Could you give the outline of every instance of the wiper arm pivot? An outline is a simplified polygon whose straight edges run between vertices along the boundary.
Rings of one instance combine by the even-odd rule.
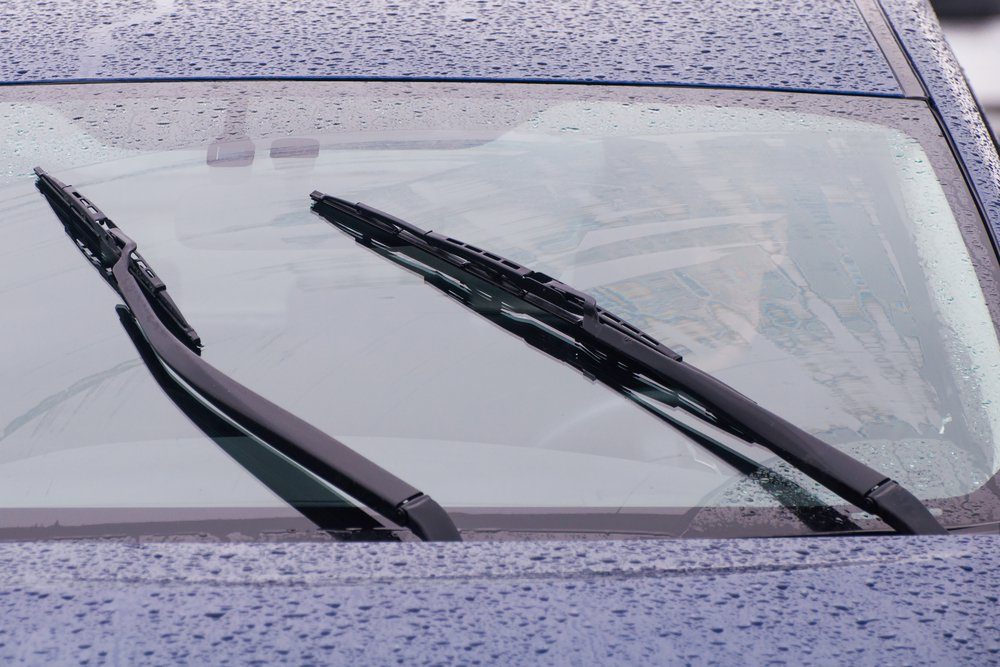
[[[608,377],[628,373],[674,391],[679,400],[669,403],[747,440],[761,445],[857,507],[876,515],[899,532],[914,534],[943,534],[945,529],[916,497],[892,479],[778,416],[716,378],[684,362],[680,355],[614,314],[596,305],[594,298],[544,274],[530,270],[510,260],[458,240],[426,230],[361,203],[354,203],[316,191],[311,194],[314,210],[339,229],[381,254],[410,253],[430,271],[418,271],[425,281],[454,296],[486,317],[494,317],[507,308],[524,313],[561,335],[572,339],[589,361],[576,367],[598,366],[607,370],[592,376],[608,384]],[[468,286],[468,294],[458,295],[442,274]],[[535,346],[555,357],[548,346]]]

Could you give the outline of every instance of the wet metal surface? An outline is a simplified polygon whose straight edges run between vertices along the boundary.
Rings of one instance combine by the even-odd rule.
[[[209,0],[103,0],[91,3],[16,0],[6,11],[0,46],[8,57],[0,60],[0,80],[17,81],[90,78],[153,77],[431,77],[505,79],[553,79],[737,86],[900,94],[899,85],[856,5],[850,0],[816,2],[748,0],[669,4],[650,0],[617,0],[610,4],[581,0],[565,3],[512,4],[504,0],[444,2],[435,1],[354,3]]]
[[[928,3],[911,0],[883,0],[888,17],[895,27],[903,47],[915,63],[922,79],[955,145],[977,191],[991,228],[995,245],[1000,237],[1000,165],[995,144],[980,116],[975,101],[966,84],[960,68]]]
[[[348,545],[310,544],[130,544],[118,543],[9,544],[0,546],[0,661],[105,664],[360,664],[534,663],[611,664],[723,663],[986,664],[1000,660],[1000,630],[995,614],[1000,575],[992,559],[1000,537],[971,537],[523,543]]]

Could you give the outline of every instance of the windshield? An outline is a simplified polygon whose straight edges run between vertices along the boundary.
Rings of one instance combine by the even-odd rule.
[[[985,486],[998,470],[997,337],[986,294],[994,293],[995,259],[943,138],[922,102],[825,96],[615,87],[492,84],[220,82],[0,88],[0,173],[8,259],[0,273],[0,308],[16,317],[0,389],[0,529],[94,526],[217,526],[222,535],[259,531],[312,533],[302,506],[348,507],[350,501],[313,480],[274,484],[274,466],[294,467],[270,453],[249,465],[240,437],[210,439],[163,394],[113,312],[117,300],[70,244],[33,185],[30,169],[38,163],[81,188],[136,239],[205,344],[204,356],[215,366],[436,498],[466,531],[494,534],[559,531],[673,534],[790,534],[810,530],[788,506],[801,502],[838,506],[862,529],[882,526],[759,449],[717,432],[726,446],[808,491],[797,498],[775,492],[772,473],[749,475],[682,432],[423,285],[420,279],[365,252],[310,212],[308,193],[316,189],[402,215],[417,225],[482,246],[572,285],[774,412],[894,478],[926,502],[947,526],[998,520]]]

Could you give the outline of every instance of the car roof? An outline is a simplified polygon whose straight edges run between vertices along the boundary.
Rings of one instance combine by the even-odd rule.
[[[897,70],[906,69],[888,34],[885,21],[874,0],[830,0],[820,3],[762,0],[681,0],[667,4],[658,0],[617,0],[599,5],[588,3],[439,2],[430,0],[408,2],[332,3],[322,0],[285,3],[274,0],[237,5],[223,2],[159,3],[152,9],[142,0],[121,0],[96,9],[82,2],[49,2],[45,11],[33,5],[9,8],[3,40],[7,57],[0,62],[0,80],[14,82],[90,79],[221,77],[346,77],[601,81],[784,89],[903,96],[906,86]]]

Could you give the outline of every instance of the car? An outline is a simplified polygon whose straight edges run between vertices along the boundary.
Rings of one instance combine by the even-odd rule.
[[[786,2],[616,0],[608,4],[258,2],[244,7],[117,0],[89,8],[62,0],[8,10],[0,75],[3,359],[0,410],[0,657],[17,663],[376,664],[392,663],[983,664],[1000,661],[996,620],[1000,543],[997,234],[1000,229],[1000,162],[996,146],[928,4],[913,0]]]

